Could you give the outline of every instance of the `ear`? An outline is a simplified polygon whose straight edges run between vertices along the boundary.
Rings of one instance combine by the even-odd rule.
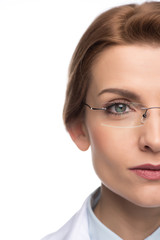
[[[90,145],[89,137],[88,132],[83,120],[78,119],[68,125],[67,129],[72,139],[77,146],[80,150],[84,151],[88,150],[88,149]]]

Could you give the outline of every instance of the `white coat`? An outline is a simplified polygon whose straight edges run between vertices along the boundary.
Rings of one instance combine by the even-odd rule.
[[[42,239],[43,240],[90,240],[88,229],[87,210],[87,204],[88,198],[87,198],[82,207],[65,225],[56,232],[49,235]]]
[[[84,203],[79,211],[62,227],[56,232],[49,235],[43,238],[42,240],[90,240],[88,226],[88,222],[87,205],[90,197],[92,196],[89,196]],[[160,240],[160,226],[154,233],[145,239],[146,240]],[[108,229],[108,232],[107,239],[122,239],[116,235],[115,237],[114,234],[114,233]],[[95,192],[95,193],[99,191],[99,187]]]

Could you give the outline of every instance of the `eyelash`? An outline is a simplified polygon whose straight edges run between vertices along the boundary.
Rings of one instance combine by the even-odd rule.
[[[115,100],[111,102],[107,102],[104,106],[105,109],[106,107],[105,113],[107,114],[111,114],[119,116],[119,115],[128,114],[130,111],[120,113],[116,112],[109,111],[109,108],[113,107],[117,104],[127,105],[125,106],[132,110],[130,106],[129,105],[130,102],[125,100],[119,99],[120,100]]]

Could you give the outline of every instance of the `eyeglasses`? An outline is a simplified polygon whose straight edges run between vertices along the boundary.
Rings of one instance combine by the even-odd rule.
[[[142,104],[138,103],[129,102],[125,103],[123,101],[121,102],[109,102],[102,108],[92,107],[86,103],[83,104],[88,107],[91,110],[99,110],[103,111],[103,114],[101,115],[102,119],[102,125],[110,127],[121,128],[133,128],[143,126],[144,123],[148,115],[147,113],[149,109],[160,109],[160,107],[150,107],[148,108],[142,107]]]

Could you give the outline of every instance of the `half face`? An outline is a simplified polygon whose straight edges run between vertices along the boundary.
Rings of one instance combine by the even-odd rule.
[[[148,116],[143,126],[135,128],[119,128],[109,127],[104,124],[104,111],[93,111],[86,107],[86,113],[85,124],[87,137],[91,147],[94,167],[97,174],[104,186],[120,196],[139,206],[148,207],[155,207],[160,206],[160,109],[154,109],[148,110]],[[156,47],[131,45],[129,46],[116,46],[108,48],[101,53],[92,66],[92,78],[86,101],[91,107],[104,107],[109,102],[121,102],[123,103],[138,102],[145,107],[160,106],[160,48]],[[125,111],[123,108],[119,111]]]

